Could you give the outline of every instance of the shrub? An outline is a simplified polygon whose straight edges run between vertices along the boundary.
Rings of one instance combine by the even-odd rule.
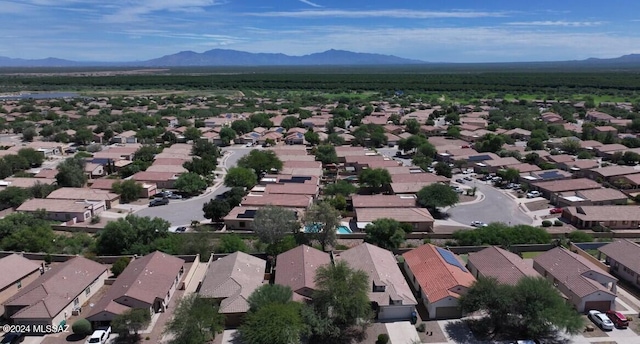
[[[426,331],[426,327],[425,323],[420,323],[416,328],[418,332],[424,332]]]
[[[78,335],[85,336],[92,334],[92,327],[89,321],[83,318],[79,319],[73,323],[72,328],[73,333]]]
[[[340,250],[338,251],[347,250],[349,249],[349,247],[343,244],[338,244],[335,246],[335,250]]]
[[[386,334],[379,334],[377,339],[376,344],[387,344],[389,341],[389,336]]]
[[[431,242],[430,238],[426,238],[423,240],[423,244],[430,244]]]
[[[112,265],[111,270],[114,276],[114,277],[118,277],[122,272],[127,267],[130,262],[130,258],[128,257],[121,257]]]
[[[550,227],[552,224],[552,222],[548,220],[544,220],[543,222],[542,220],[542,227]]]
[[[567,237],[572,242],[592,242],[593,240],[592,236],[584,232],[580,231],[574,231],[570,233],[569,233]]]
[[[92,224],[96,224],[100,222],[101,220],[100,216],[96,215],[94,215],[91,219],[90,223]]]
[[[563,224],[563,222],[559,220],[556,220],[553,222],[553,226],[562,226]]]
[[[44,258],[45,265],[46,263],[47,265],[51,264],[52,260],[52,256],[48,253],[47,253]]]

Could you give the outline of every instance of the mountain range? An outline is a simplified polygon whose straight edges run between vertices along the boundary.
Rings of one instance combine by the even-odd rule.
[[[214,49],[200,53],[187,51],[143,61],[121,62],[106,62],[94,61],[84,62],[60,59],[51,57],[43,59],[19,59],[0,56],[0,67],[135,67],[204,67],[281,66],[364,66],[387,65],[460,65],[451,63],[435,63],[403,58],[391,55],[363,53],[332,49],[323,52],[300,56],[293,56],[280,53],[251,53],[242,51],[223,49]],[[545,66],[608,67],[640,67],[640,54],[631,54],[615,58],[604,59],[592,58],[584,60],[517,63],[505,63],[516,66],[527,64],[538,66]],[[488,65],[486,64],[478,63],[469,65]]]

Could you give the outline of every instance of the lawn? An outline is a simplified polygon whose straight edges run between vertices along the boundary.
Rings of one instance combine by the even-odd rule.
[[[543,252],[522,252],[522,255],[523,259],[532,259],[536,257]]]

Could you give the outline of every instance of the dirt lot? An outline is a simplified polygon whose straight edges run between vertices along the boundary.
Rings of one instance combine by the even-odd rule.
[[[546,200],[539,200],[541,201],[536,201],[524,203],[524,204],[527,208],[530,211],[537,211],[549,208],[552,208],[552,205]]]

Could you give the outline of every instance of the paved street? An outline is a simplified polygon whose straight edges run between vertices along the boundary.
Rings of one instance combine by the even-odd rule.
[[[465,185],[473,187],[475,185],[480,192],[484,194],[484,198],[481,202],[464,205],[455,206],[446,211],[451,215],[449,219],[468,226],[473,221],[481,221],[486,223],[497,222],[501,222],[512,225],[519,224],[531,224],[533,220],[526,214],[519,209],[518,204],[514,199],[488,184],[480,181],[466,181]]]
[[[205,220],[202,210],[203,205],[213,198],[214,198],[230,189],[221,185],[222,179],[216,183],[217,187],[209,188],[205,195],[185,200],[170,200],[169,206],[145,207],[134,213],[138,216],[145,216],[162,218],[170,222],[173,230],[178,226],[188,226],[194,220],[201,221]],[[240,147],[225,147],[222,151],[227,151],[231,153],[220,160],[218,171],[222,166],[225,170],[236,165],[239,159],[250,152],[254,148]]]

